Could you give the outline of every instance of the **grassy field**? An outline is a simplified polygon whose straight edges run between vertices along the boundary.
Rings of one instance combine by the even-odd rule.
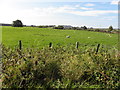
[[[119,63],[118,65],[119,58],[117,50],[117,34],[112,34],[97,32],[70,30],[60,30],[47,28],[27,27],[3,27],[2,32],[2,41],[4,45],[0,45],[1,48],[2,46],[2,74],[0,74],[0,81],[2,81],[2,87],[5,88],[60,88],[112,88],[116,88],[116,90],[120,87],[120,83],[119,76],[120,76]],[[19,40],[22,40],[24,48],[21,50],[17,48]],[[77,41],[81,43],[78,49],[75,48],[75,44]],[[48,45],[51,41],[55,47],[49,49]],[[98,52],[96,52],[96,47],[98,43],[102,44],[100,47]],[[66,38],[66,36],[70,36],[70,38]],[[38,47],[42,49],[40,49],[36,48]]]
[[[67,45],[74,44],[78,41],[81,45],[97,45],[98,43],[109,46],[116,46],[118,41],[117,39],[117,37],[118,39],[117,34],[112,34],[97,32],[85,31],[81,30],[77,31],[79,30],[60,30],[48,28],[44,28],[30,27],[17,27],[3,26],[2,29],[2,40],[3,44],[7,46],[14,47],[18,45],[18,41],[21,40],[22,40],[23,44],[23,47],[41,47],[39,48],[43,47],[48,46],[49,43],[52,42],[54,46],[59,45],[65,46]],[[66,36],[70,36],[70,38],[66,38]]]

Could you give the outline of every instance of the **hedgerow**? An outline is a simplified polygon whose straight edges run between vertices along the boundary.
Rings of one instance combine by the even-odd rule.
[[[63,46],[49,48],[47,47],[40,49],[36,49],[28,48],[20,50],[17,48],[13,49],[3,46],[2,47],[2,79],[1,77],[2,83],[2,87],[5,88],[116,88],[120,88],[120,83],[119,78],[120,74],[119,65],[118,60],[119,62],[118,52],[116,48],[106,49],[108,48],[100,48],[98,53],[96,55],[96,48],[94,47],[89,48],[91,47],[86,48],[80,47],[77,49],[71,46],[72,47],[61,47]]]

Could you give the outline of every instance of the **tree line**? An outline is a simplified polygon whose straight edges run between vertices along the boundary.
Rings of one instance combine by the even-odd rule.
[[[59,26],[51,25],[42,25],[37,27],[42,28],[47,28],[60,29],[66,29],[79,30],[86,30],[91,31],[104,32],[110,32],[114,31],[113,27],[111,26],[110,25],[108,29],[103,31],[104,30],[98,29],[93,29],[92,27],[90,28],[85,27],[87,26],[77,27],[73,27],[65,28],[64,25],[57,25]],[[23,24],[21,20],[15,20],[14,22],[13,20],[12,26],[15,27],[22,27],[26,25],[23,25]],[[36,26],[32,25],[30,26],[34,27]]]

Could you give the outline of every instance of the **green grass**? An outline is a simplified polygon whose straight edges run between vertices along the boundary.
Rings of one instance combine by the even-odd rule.
[[[23,44],[23,47],[27,48],[28,47],[41,47],[39,48],[43,47],[48,46],[49,43],[52,42],[54,46],[59,45],[65,46],[67,45],[74,44],[78,41],[81,45],[86,45],[84,44],[91,45],[95,45],[99,43],[104,45],[111,46],[117,46],[117,34],[111,34],[98,32],[94,32],[81,30],[61,30],[48,28],[44,28],[28,27],[17,27],[3,26],[2,29],[2,43],[7,46],[12,47],[14,47],[18,45],[18,41],[21,40],[22,40]],[[69,34],[70,38],[66,38],[66,36],[68,36]],[[91,38],[88,38],[89,37]]]
[[[2,80],[2,87],[5,88],[60,88],[114,88],[118,89],[120,87],[119,78],[119,66],[118,62],[119,58],[116,46],[117,46],[117,34],[111,34],[98,32],[70,30],[60,30],[47,28],[25,27],[3,27],[2,32],[2,41],[3,45],[0,45],[1,48],[2,46],[2,75],[0,76],[0,80]],[[18,40],[22,40],[24,48],[20,50],[16,48],[13,49],[13,47],[18,46]],[[96,46],[98,43],[102,44],[98,52],[97,54],[96,52]],[[80,45],[78,49],[75,48],[75,43],[76,41],[80,42]],[[51,42],[52,42],[54,46],[53,48],[45,47]],[[71,38],[66,38],[67,35],[71,36]],[[61,45],[58,47],[54,47],[58,45]],[[39,49],[35,47],[43,48]],[[69,44],[71,43],[72,45]],[[35,48],[30,48],[33,47]]]

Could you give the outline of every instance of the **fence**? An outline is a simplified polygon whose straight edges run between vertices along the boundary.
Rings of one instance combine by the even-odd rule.
[[[19,40],[19,49],[22,50],[22,42],[23,41]],[[96,50],[96,55],[98,53],[100,46],[100,44],[98,44]],[[79,42],[76,42],[75,48],[78,49],[79,47]],[[49,48],[52,48],[53,44],[51,41],[49,44]]]

